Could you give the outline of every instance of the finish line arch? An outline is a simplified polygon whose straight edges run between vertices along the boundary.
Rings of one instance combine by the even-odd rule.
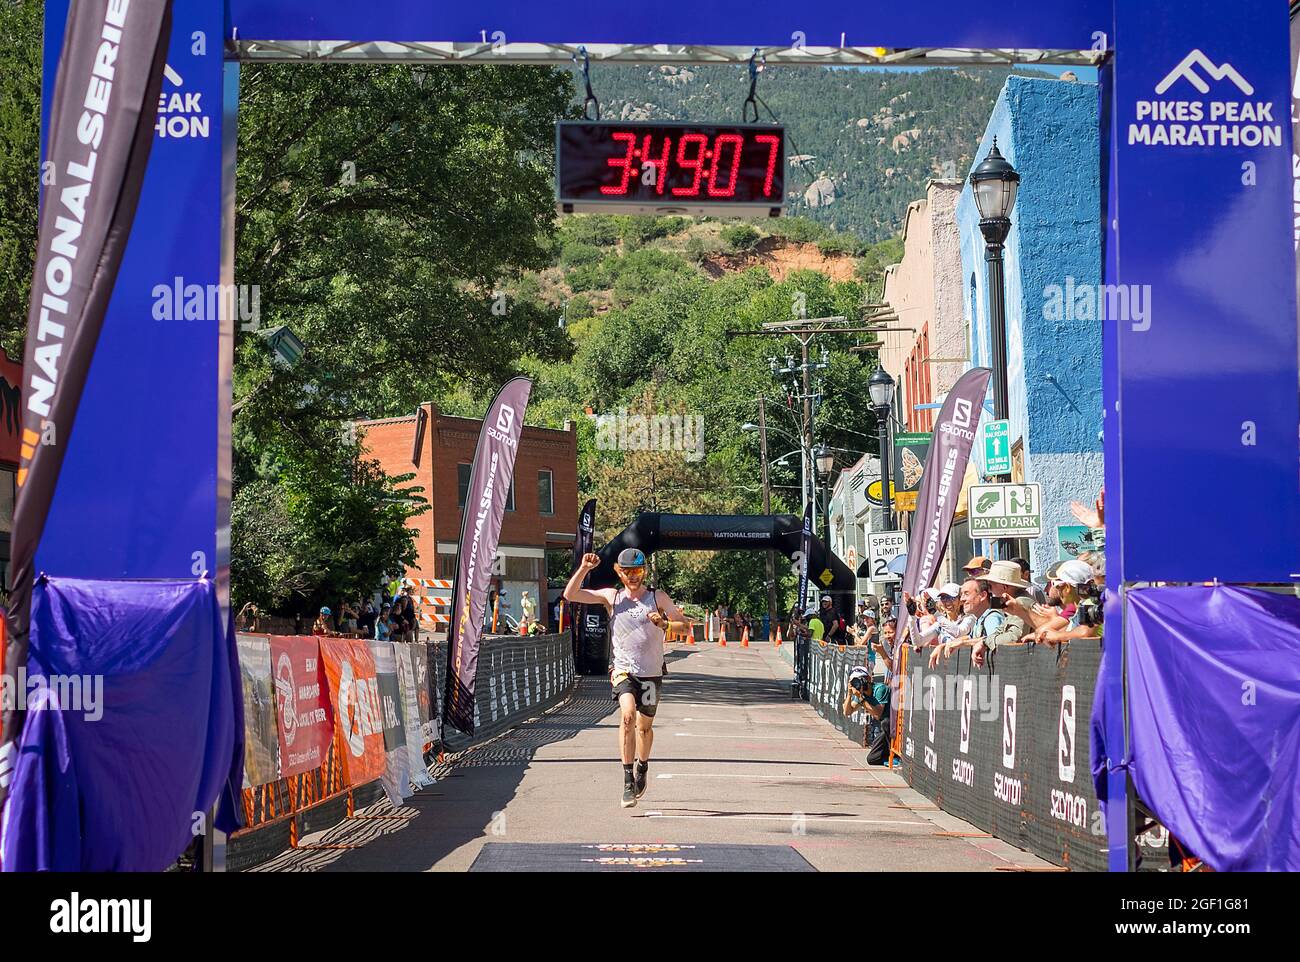
[[[601,565],[589,575],[591,587],[607,587],[619,584],[613,566],[619,552],[626,548],[639,548],[648,556],[661,550],[776,550],[793,560],[800,548],[802,521],[796,515],[698,515],[659,513],[642,513],[623,531],[596,552],[601,558]],[[856,587],[856,575],[844,562],[827,549],[820,539],[814,536],[809,561],[809,582],[825,593],[830,593],[841,613],[851,613]],[[823,572],[830,572],[830,581],[823,581]]]
[[[231,401],[235,320],[227,313],[206,322],[161,324],[151,319],[151,291],[169,285],[234,286],[235,149],[240,60],[478,63],[560,62],[583,44],[622,63],[740,63],[752,52],[771,55],[773,64],[1090,63],[1098,64],[1104,279],[1109,289],[1147,289],[1153,308],[1142,325],[1110,318],[1102,335],[1109,622],[1122,638],[1122,589],[1135,582],[1288,582],[1300,577],[1300,488],[1295,474],[1300,413],[1290,155],[1288,15],[1277,0],[1240,0],[1226,17],[1222,5],[1203,2],[1168,7],[1143,0],[1006,0],[997,11],[948,0],[903,6],[870,0],[834,0],[812,13],[768,0],[722,0],[677,17],[675,8],[486,0],[473,6],[401,0],[354,4],[328,0],[176,0],[165,91],[182,93],[195,114],[190,136],[157,139],[131,235],[72,432],[60,425],[67,453],[34,568],[63,577],[190,580],[209,570],[228,603]],[[1168,136],[1169,116],[1188,116],[1189,103],[1213,118],[1214,108],[1263,107],[1281,127],[1280,143],[1267,148],[1218,139],[1202,147]],[[1219,501],[1224,474],[1234,478],[1234,533],[1207,553],[1200,527],[1185,523]],[[44,111],[47,119],[69,2],[47,0]],[[1111,868],[1125,869],[1132,813],[1109,820]],[[1103,663],[1098,687],[1115,706],[1126,699],[1121,658]],[[1127,775],[1116,766],[1107,777],[1112,806],[1128,797]],[[1126,745],[1122,715],[1113,711],[1106,721],[1107,744]],[[86,517],[95,517],[97,538],[85,539]]]

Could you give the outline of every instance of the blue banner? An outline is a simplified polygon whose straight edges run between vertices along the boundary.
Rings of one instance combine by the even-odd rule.
[[[1073,0],[1063,3],[1045,3],[1040,0],[1002,0],[995,15],[977,5],[957,2],[898,4],[880,0],[846,0],[817,7],[815,14],[796,4],[726,0],[676,9],[665,5],[579,2],[542,4],[524,0],[485,0],[472,4],[431,4],[425,0],[382,0],[365,4],[319,0],[230,0],[229,24],[242,40],[372,40],[481,43],[487,46],[503,42],[694,44],[705,45],[843,46],[1090,49],[1111,23],[1111,0]]]
[[[1294,259],[1289,198],[1292,189],[1287,9],[1271,0],[1243,0],[1225,17],[1222,3],[1155,4],[1133,0],[1117,4],[1113,182],[1117,248],[1107,274],[1106,324],[1112,327],[1117,359],[1115,382],[1107,395],[1107,470],[1126,509],[1120,531],[1108,532],[1108,558],[1123,580],[1284,582],[1300,571],[1300,476],[1296,435],[1300,417]],[[1141,319],[1122,310],[1140,297],[1148,306]],[[1212,511],[1224,517],[1221,527],[1207,524]]]
[[[217,573],[220,310],[227,293],[218,289],[221,239],[222,6],[200,0],[176,0],[152,148],[137,212],[71,434],[61,476],[37,555],[36,570],[83,578],[188,578]],[[50,0],[46,5],[44,98],[46,123],[68,7],[68,0]],[[251,294],[244,298],[245,314],[253,314]],[[255,317],[234,322],[252,328]]]

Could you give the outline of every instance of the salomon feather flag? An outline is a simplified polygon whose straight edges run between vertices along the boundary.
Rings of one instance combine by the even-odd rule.
[[[813,530],[813,512],[812,503],[807,503],[805,509],[801,532],[798,589],[798,613],[802,616],[808,605],[808,579],[810,559],[812,552]]]
[[[901,589],[908,595],[915,596],[933,583],[945,551],[958,498],[978,427],[984,399],[992,371],[986,368],[974,368],[964,373],[948,393],[937,418],[926,461],[908,545],[907,562]],[[899,604],[896,637],[901,644],[907,625],[907,609]]]
[[[483,422],[471,471],[458,549],[457,575],[453,589],[443,720],[467,735],[474,732],[474,691],[478,653],[492,569],[532,383],[523,377],[510,380],[497,394]]]
[[[594,518],[596,507],[596,498],[586,502],[579,517],[578,528],[574,544],[572,573],[577,571],[583,556],[593,550],[594,538]],[[570,604],[570,620],[571,638],[575,663],[580,661],[580,646],[583,610],[586,606],[579,604]],[[587,587],[585,579],[581,587]]]
[[[47,122],[46,167],[53,176],[43,196],[28,320],[24,369],[21,448],[10,562],[11,592],[3,670],[11,679],[27,662],[35,556],[50,508],[103,321],[130,233],[154,135],[154,125],[171,28],[171,0],[72,0]],[[4,705],[0,739],[0,806],[4,800],[15,762],[15,742],[23,723],[23,698]]]

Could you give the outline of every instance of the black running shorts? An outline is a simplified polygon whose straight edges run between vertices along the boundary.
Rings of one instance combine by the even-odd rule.
[[[613,685],[612,698],[617,702],[623,693],[631,693],[636,701],[636,711],[651,718],[655,715],[662,690],[662,677],[642,677],[619,671],[614,673],[611,679]]]

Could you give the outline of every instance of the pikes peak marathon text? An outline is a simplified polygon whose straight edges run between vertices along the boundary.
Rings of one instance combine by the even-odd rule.
[[[1128,144],[1182,146],[1269,147],[1282,145],[1282,126],[1274,119],[1272,102],[1211,101],[1207,103],[1196,101],[1149,100],[1136,102],[1136,122],[1129,125]]]

